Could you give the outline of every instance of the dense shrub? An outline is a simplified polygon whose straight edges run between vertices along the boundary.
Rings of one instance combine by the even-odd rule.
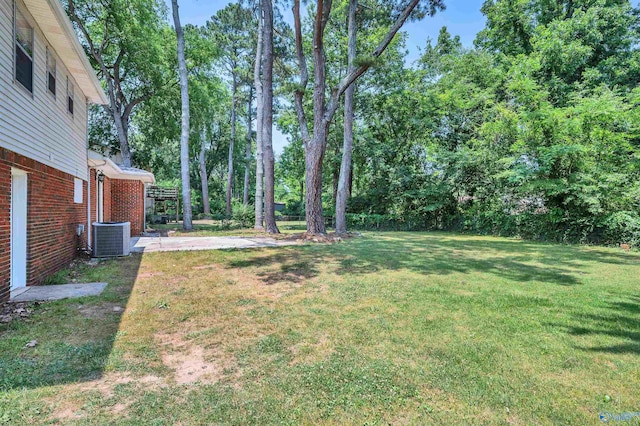
[[[237,200],[233,200],[232,209],[232,218],[240,223],[242,227],[247,227],[253,225],[255,218],[255,210],[253,205],[249,204],[245,205],[241,201]]]

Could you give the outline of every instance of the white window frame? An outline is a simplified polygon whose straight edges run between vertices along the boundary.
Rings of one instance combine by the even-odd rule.
[[[78,178],[74,178],[74,203],[77,204],[82,204],[83,202],[83,188],[84,190],[83,180],[82,180]]]
[[[73,83],[70,78],[71,77],[67,76],[67,96],[66,109],[68,114],[72,117],[74,116],[75,109],[74,88]],[[69,111],[69,100],[71,100],[73,107],[73,111]]]
[[[28,54],[17,41],[18,34],[17,29],[17,17],[18,11],[27,20],[29,20],[28,16],[18,5],[16,0],[14,0],[12,9],[13,17],[12,15],[13,20],[12,24],[13,36],[12,42],[13,62],[12,66],[13,70],[12,77],[15,84],[20,87],[33,98],[34,94],[35,58],[35,31],[33,25],[29,22],[32,44],[32,53]],[[15,49],[17,45],[32,61],[31,77],[32,85],[31,91],[20,82],[16,77],[17,66],[16,68],[17,57]]]
[[[58,86],[57,75],[57,58],[52,53],[52,49],[47,45],[46,51],[46,55],[45,78],[45,87],[47,92],[55,99],[57,99]],[[49,87],[49,75],[50,71],[49,66],[49,60],[52,59],[54,63],[53,72],[53,76],[55,84],[55,90],[52,94]]]

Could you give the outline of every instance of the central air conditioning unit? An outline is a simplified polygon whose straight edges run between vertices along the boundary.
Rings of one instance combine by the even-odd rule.
[[[130,222],[94,222],[92,227],[93,232],[92,245],[92,257],[103,257],[126,256],[130,254]]]

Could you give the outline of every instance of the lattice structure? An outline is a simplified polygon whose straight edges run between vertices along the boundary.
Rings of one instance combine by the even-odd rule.
[[[162,213],[166,214],[167,210],[167,201],[171,201],[175,202],[176,209],[175,218],[176,223],[178,222],[179,214],[179,201],[180,193],[179,188],[166,188],[155,186],[149,186],[147,189],[147,198],[154,198],[154,215],[156,215],[160,209]]]
[[[179,188],[166,188],[155,186],[148,186],[147,189],[147,197],[152,198],[158,201],[173,200],[179,200]]]

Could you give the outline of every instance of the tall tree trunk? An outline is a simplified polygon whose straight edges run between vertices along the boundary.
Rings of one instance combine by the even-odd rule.
[[[250,85],[249,92],[247,108],[247,134],[246,138],[245,159],[245,173],[244,180],[243,203],[245,206],[249,204],[249,191],[250,171],[252,156],[252,99],[253,89]]]
[[[267,233],[279,233],[275,218],[275,208],[274,191],[275,187],[274,164],[274,154],[272,144],[273,108],[273,10],[272,0],[262,0],[264,18],[263,53],[264,51],[263,74],[263,132],[262,137],[264,161],[264,196],[265,224]]]
[[[307,234],[326,234],[322,212],[322,161],[327,147],[328,126],[337,110],[341,96],[355,81],[369,69],[373,61],[368,61],[352,70],[331,90],[329,98],[326,102],[326,62],[324,46],[324,32],[328,23],[332,5],[332,0],[318,0],[314,19],[313,40],[314,83],[313,104],[314,119],[313,124],[313,135],[310,134],[308,122],[305,114],[303,101],[308,79],[306,60],[303,48],[300,12],[300,0],[294,0],[293,12],[294,16],[295,38],[296,49],[300,71],[300,84],[294,92],[295,107],[305,147],[306,183]],[[392,26],[370,55],[372,59],[378,58],[384,52],[416,6],[421,0],[410,0]]]
[[[336,233],[341,235],[347,233],[346,214],[346,207],[350,194],[351,188],[350,184],[352,164],[353,136],[354,104],[354,96],[356,83],[354,82],[345,90],[344,107],[344,130],[343,151],[337,192],[335,217],[336,221]],[[358,0],[350,0],[348,16],[348,73],[354,72],[357,49],[356,51],[356,37],[357,33],[356,20],[356,15],[358,4]]]
[[[106,107],[109,112],[113,117],[119,141],[120,151],[122,157],[123,165],[127,167],[132,167],[131,155],[128,137],[128,123],[124,123],[119,109],[115,103],[110,100],[110,106]]]
[[[325,151],[322,146],[322,140],[326,140],[326,133],[319,131],[314,134],[314,143],[307,149],[305,157],[305,171],[306,177],[305,181],[306,189],[305,199],[307,232],[310,235],[322,235],[326,233],[322,203],[322,167]]]
[[[190,230],[193,228],[192,223],[192,212],[190,186],[189,161],[189,121],[190,117],[189,110],[188,77],[185,56],[185,46],[184,35],[179,16],[177,0],[172,0],[173,15],[176,34],[177,36],[177,47],[179,70],[181,92],[182,114],[180,150],[182,187],[183,210],[183,229]]]
[[[254,228],[258,230],[264,229],[263,182],[264,173],[263,156],[262,128],[263,124],[263,101],[261,75],[263,57],[262,53],[263,35],[263,20],[261,8],[258,9],[258,31],[255,62],[254,67],[254,84],[256,92],[256,175],[255,206],[255,219]]]
[[[204,214],[206,218],[210,218],[211,215],[210,206],[208,184],[208,175],[206,169],[206,156],[205,158],[206,150],[206,134],[203,130],[201,137],[201,147],[199,155],[199,162],[200,174],[202,189],[202,194],[203,206]]]
[[[311,235],[326,235],[322,203],[322,165],[326,149],[330,119],[325,116],[326,112],[326,59],[324,45],[324,31],[328,22],[332,4],[332,0],[318,0],[316,16],[314,21],[313,42],[314,77],[313,108],[314,113],[313,132],[313,137],[309,139],[305,146],[306,194],[306,211],[307,233]],[[301,102],[297,109],[304,114]],[[300,45],[299,50],[303,50]]]
[[[332,198],[333,206],[336,207],[338,188],[341,165],[331,163],[332,171],[331,169],[332,175]],[[337,142],[335,148],[334,154],[336,158],[340,155],[341,151]]]
[[[302,206],[302,202],[304,201],[304,182],[302,181],[300,181],[300,198],[299,200]]]
[[[229,218],[232,214],[233,179],[234,167],[233,162],[236,134],[236,116],[237,84],[235,75],[233,76],[232,95],[231,122],[231,133],[228,157],[228,169],[226,193],[226,214]]]

